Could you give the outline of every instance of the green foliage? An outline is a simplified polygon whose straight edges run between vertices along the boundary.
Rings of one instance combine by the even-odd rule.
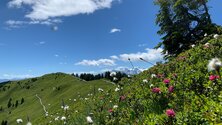
[[[163,53],[166,54],[166,58],[168,58],[172,56],[174,57],[181,53],[182,52],[189,49],[192,44],[196,44],[196,41],[199,40],[203,39],[205,32],[207,35],[221,33],[221,28],[215,24],[212,23],[207,5],[208,0],[191,0],[193,1],[187,0],[156,0],[154,3],[160,7],[159,11],[157,15],[156,22],[160,28],[160,29],[157,34],[163,35],[162,39],[163,41],[159,44],[158,44],[156,48],[162,46],[162,44],[164,49]]]
[[[175,58],[168,62],[154,66],[140,74],[132,77],[133,78],[123,78],[114,88],[107,91],[102,91],[93,96],[89,97],[89,99],[82,102],[84,107],[81,111],[82,113],[78,116],[74,113],[70,112],[71,118],[66,122],[69,124],[86,124],[86,117],[90,115],[95,124],[104,124],[109,125],[118,124],[122,125],[129,124],[144,124],[153,125],[158,124],[162,125],[187,124],[193,125],[194,124],[200,125],[201,124],[205,125],[212,124],[222,124],[222,107],[221,103],[222,99],[222,81],[221,77],[212,81],[208,79],[210,75],[222,75],[222,70],[219,74],[214,71],[208,71],[207,66],[210,59],[217,57],[221,59],[222,51],[222,39],[212,39],[212,36],[208,36],[198,42],[195,47],[192,48],[187,51],[180,54]],[[175,112],[175,117],[169,117],[165,111],[169,109],[173,109]],[[161,92],[153,92],[153,88],[157,87],[160,88]],[[165,79],[170,79],[169,83],[164,82]],[[170,86],[173,86],[174,90],[169,91]],[[80,121],[76,122],[76,119],[81,119]],[[204,44],[208,42],[208,47]],[[143,82],[145,78],[147,81]]]
[[[15,100],[24,96],[26,100],[24,104],[15,108],[6,109],[6,111],[0,112],[0,120],[8,120],[10,124],[13,124],[18,117],[23,119],[28,115],[33,123],[43,125],[49,124],[58,125],[64,124],[73,125],[88,124],[86,118],[88,115],[93,119],[93,124],[98,125],[102,124],[109,125],[129,125],[133,124],[138,125],[142,124],[155,125],[172,125],[176,124],[189,125],[201,125],[222,124],[222,77],[221,79],[222,71],[208,71],[207,67],[209,60],[216,57],[222,60],[222,38],[214,39],[212,35],[209,35],[196,42],[197,44],[192,48],[179,54],[178,56],[163,64],[158,64],[152,67],[138,75],[133,76],[129,78],[126,77],[114,85],[105,82],[101,80],[86,82],[69,75],[61,74],[62,73],[48,75],[38,78],[38,80],[31,84],[29,80],[20,81],[20,85],[16,82],[10,83],[11,88],[7,91],[1,91],[0,94],[4,103],[0,104],[4,106],[6,99],[6,102],[10,96]],[[37,93],[41,98],[43,103],[46,107],[47,112],[43,111],[38,99],[36,97],[35,97]],[[29,91],[19,86],[27,86],[28,85],[32,86]],[[212,75],[219,76],[212,80],[208,79]],[[169,114],[168,110],[173,111]],[[6,112],[11,112],[11,114],[7,114]],[[58,86],[61,90],[57,90]],[[44,91],[40,90],[44,87]]]

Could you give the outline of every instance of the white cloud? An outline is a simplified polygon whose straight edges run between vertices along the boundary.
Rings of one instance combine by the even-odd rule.
[[[9,20],[4,23],[10,28],[19,28],[23,26],[24,25],[34,25],[38,24],[43,25],[49,25],[47,26],[56,24],[61,23],[62,23],[62,20],[58,19],[49,19],[42,21],[34,20],[28,21],[14,20]]]
[[[15,74],[3,74],[3,78],[6,79],[18,79],[31,78],[35,76],[28,74],[21,75]]]
[[[46,44],[46,42],[44,41],[39,42],[40,45]]]
[[[118,56],[114,55],[109,57],[114,60],[118,60],[119,59]]]
[[[143,47],[147,46],[147,44],[139,44],[138,47]]]
[[[76,63],[76,65],[91,66],[112,66],[116,65],[114,60],[108,59],[101,59],[97,60],[83,60],[80,62]]]
[[[46,20],[52,18],[65,16],[69,16],[81,14],[89,14],[95,12],[95,11],[100,9],[111,8],[112,3],[115,1],[120,1],[118,0],[11,0],[8,4],[8,6],[12,8],[15,7],[20,8],[23,6],[30,6],[32,11],[27,13],[25,16],[26,17],[32,20]]]
[[[118,56],[114,55],[109,57],[111,58],[110,59],[106,59],[92,60],[82,60],[82,61],[75,64],[75,65],[90,66],[112,66],[116,65],[115,61],[128,61],[129,57],[130,59],[130,60],[135,62],[136,61],[141,61],[140,58],[142,58],[147,61],[150,62],[156,62],[161,61],[163,60],[163,56],[161,52],[164,50],[160,48],[156,49],[152,49],[148,48],[144,50],[146,50],[146,52],[141,52],[125,54],[121,54]]]
[[[124,61],[128,61],[129,57],[131,61],[140,61],[140,58],[142,58],[148,61],[153,62],[159,61],[163,60],[163,56],[161,52],[164,51],[160,48],[156,49],[152,49],[148,48],[145,50],[148,52],[140,52],[127,54],[123,54],[119,55],[120,60]]]
[[[114,28],[110,30],[110,34],[111,33],[121,32],[121,29],[115,28]]]
[[[66,65],[68,63],[66,62],[61,62],[58,64],[62,65]]]
[[[59,55],[57,54],[53,55],[56,57],[59,57]]]

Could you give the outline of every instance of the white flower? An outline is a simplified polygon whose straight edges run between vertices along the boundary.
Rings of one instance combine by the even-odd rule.
[[[213,39],[218,39],[219,37],[218,33],[217,35],[216,33],[213,37],[215,38]]]
[[[69,106],[67,104],[65,107],[64,105],[64,110],[68,110],[69,108]]]
[[[47,118],[48,114],[48,113],[46,113],[45,115]]]
[[[152,84],[150,84],[150,88],[151,88],[155,85]]]
[[[87,123],[88,123],[92,124],[93,122],[92,118],[89,116],[86,117]]]
[[[76,100],[77,99],[74,99],[74,103]]]
[[[144,78],[143,83],[148,83],[148,81],[149,80],[145,79]]]
[[[205,33],[204,36],[205,38],[207,35],[207,33]]]
[[[203,45],[208,46],[210,45],[210,43],[206,43]]]
[[[58,121],[59,119],[59,117],[57,117],[56,116],[55,121]]]
[[[194,48],[195,46],[195,44],[192,44],[191,47]]]
[[[118,79],[115,77],[113,77],[113,81],[117,81]]]
[[[31,124],[33,123],[29,122],[25,125],[33,125]]]
[[[222,68],[222,63],[221,62],[218,58],[214,58],[210,60],[208,65],[208,69],[209,71],[216,70],[218,70],[221,66]]]
[[[103,92],[104,90],[100,88],[98,88],[98,91]]]
[[[16,121],[18,124],[23,122],[23,120],[21,119],[17,119]]]
[[[210,47],[210,43],[206,43],[203,45],[205,48],[209,48]]]
[[[152,74],[151,77],[152,78],[156,78],[156,74]]]
[[[85,100],[88,100],[88,98],[85,98]]]
[[[114,109],[118,108],[118,105],[114,105],[113,108]]]
[[[116,72],[111,72],[110,75],[112,77],[116,76]]]
[[[120,90],[118,87],[115,89],[116,92]]]
[[[62,121],[66,120],[66,118],[67,117],[63,116],[61,118]]]

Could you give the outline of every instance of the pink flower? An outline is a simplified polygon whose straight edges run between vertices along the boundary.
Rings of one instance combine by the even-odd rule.
[[[217,78],[213,75],[210,75],[209,78],[209,80],[213,81]]]
[[[113,112],[113,109],[111,109],[107,110],[111,113]]]
[[[221,77],[218,75],[217,74],[216,79],[219,79]]]
[[[164,74],[158,74],[157,77],[159,78],[163,78],[164,76]]]
[[[152,91],[154,93],[161,93],[161,89],[159,88],[153,88]]]
[[[122,101],[126,99],[126,97],[124,96],[120,96],[120,100]]]
[[[167,110],[166,111],[166,115],[169,117],[175,117],[176,114],[173,109],[169,109]]]
[[[169,84],[170,83],[170,79],[164,79],[164,81],[162,81],[166,84]]]
[[[168,89],[169,93],[172,93],[174,91],[174,87],[172,86],[171,85]]]

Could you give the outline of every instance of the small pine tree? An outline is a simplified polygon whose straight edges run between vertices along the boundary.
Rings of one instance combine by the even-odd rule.
[[[19,102],[17,101],[19,100],[16,100],[15,107],[17,108]]]
[[[25,100],[24,99],[23,97],[21,100],[21,104],[23,104]]]
[[[3,107],[1,105],[0,110],[0,112],[3,111]]]
[[[7,105],[9,109],[12,105],[12,102],[11,104],[12,99],[10,98]]]

